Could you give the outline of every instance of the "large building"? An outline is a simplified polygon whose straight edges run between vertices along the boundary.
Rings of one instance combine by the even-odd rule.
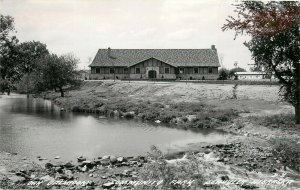
[[[218,79],[218,67],[220,67],[217,51],[214,45],[212,45],[211,49],[109,49],[99,49],[93,61],[90,65],[91,71],[90,79],[94,80],[107,79],[162,79],[205,80]]]

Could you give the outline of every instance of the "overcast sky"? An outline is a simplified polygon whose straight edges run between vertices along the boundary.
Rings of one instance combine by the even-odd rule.
[[[228,15],[234,15],[232,3],[236,1],[212,0],[0,0],[0,13],[6,15],[10,15],[15,18],[15,27],[17,31],[17,36],[20,42],[27,41],[39,41],[46,44],[50,51],[60,55],[66,53],[74,53],[80,60],[80,68],[88,68],[89,58],[93,58],[99,48],[126,48],[130,49],[139,48],[172,48],[176,49],[185,48],[197,49],[210,48],[212,44],[216,45],[220,57],[223,57],[223,66],[227,68],[233,68],[235,60],[240,67],[249,68],[248,64],[253,62],[250,53],[243,43],[246,39],[245,37],[240,37],[234,40],[234,32],[230,31],[222,32],[221,28],[225,21]]]

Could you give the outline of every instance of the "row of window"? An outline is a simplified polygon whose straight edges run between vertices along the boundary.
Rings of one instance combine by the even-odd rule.
[[[164,74],[170,74],[170,68],[169,67],[165,67],[164,70]],[[141,74],[141,68],[137,67],[135,69],[135,74]]]
[[[199,74],[200,73],[200,69],[198,67],[194,67],[193,69],[193,74]],[[187,70],[188,69],[180,68],[179,67],[179,72],[180,74],[184,74],[186,70],[187,72],[187,73],[191,74],[192,74],[192,73],[189,73]],[[202,75],[203,73],[206,74],[207,72],[207,68],[202,68],[201,73]],[[209,67],[208,68],[208,73],[211,74],[213,73],[213,68]]]
[[[121,74],[126,73],[124,74],[128,73],[128,68],[123,68],[123,72],[120,72],[120,70],[121,69],[109,68],[109,74],[114,74],[117,69],[119,72],[117,72],[115,73]],[[92,74],[95,74],[93,73],[99,74],[100,72],[100,68],[95,68],[95,70],[92,69]]]
[[[170,68],[169,67],[165,67],[164,69],[164,73],[167,74],[171,73],[170,72]],[[135,74],[141,74],[141,68],[137,67],[135,69]],[[100,72],[100,68],[95,68],[94,72],[92,69],[92,74],[96,73],[97,74],[101,73]],[[115,69],[113,68],[109,68],[109,74],[113,74],[115,73]],[[125,73],[124,74],[128,73],[128,68],[124,68],[123,73],[117,72],[116,73],[121,74]]]
[[[202,70],[201,69],[201,74],[204,73],[204,74],[206,73],[212,74],[213,72],[213,68],[209,67],[208,68],[208,72],[207,72],[207,68],[206,68]],[[128,68],[124,68],[123,72],[121,72],[120,73],[120,68],[118,68],[118,70],[119,72],[116,72],[116,73],[121,74],[125,73],[124,74],[128,73]],[[200,69],[198,67],[194,67],[196,68],[193,68],[193,73],[196,74],[200,73]],[[170,68],[168,67],[164,67],[164,74],[170,74]],[[101,73],[100,72],[100,68],[95,68],[95,70],[92,69],[92,74],[96,73],[97,74]],[[136,67],[135,70],[135,74],[141,74],[141,69],[140,67]],[[180,74],[184,74],[187,69],[181,68],[179,68],[179,72]],[[109,74],[114,74],[115,72],[115,70],[114,68],[109,68]]]

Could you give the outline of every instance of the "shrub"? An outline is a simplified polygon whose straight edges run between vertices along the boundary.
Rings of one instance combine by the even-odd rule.
[[[287,166],[299,172],[300,170],[300,143],[299,145],[300,139],[294,139],[281,137],[279,138],[274,138],[270,140],[274,147],[273,147],[272,151],[273,155],[281,161],[285,167]]]

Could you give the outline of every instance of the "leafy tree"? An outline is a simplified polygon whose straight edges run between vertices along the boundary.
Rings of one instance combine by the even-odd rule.
[[[17,58],[18,64],[17,66],[20,73],[28,74],[32,72],[35,67],[36,61],[41,58],[49,54],[49,52],[47,49],[46,45],[40,42],[36,41],[30,41],[28,42],[24,42],[18,45],[17,48]]]
[[[300,47],[300,2],[294,1],[278,1],[265,2],[267,3],[256,1],[245,1],[236,5],[237,18],[231,16],[227,19],[227,23],[221,28],[224,30],[232,29],[236,31],[235,37],[238,35],[246,34],[250,36],[251,40],[245,44],[251,52],[256,64],[264,67],[268,72],[274,72],[275,76],[278,78],[281,85],[281,92],[286,100],[292,104],[295,108],[295,120],[297,124],[300,124]]]
[[[16,61],[15,63],[16,46],[18,42],[18,40],[15,35],[13,35],[15,32],[14,23],[14,19],[10,16],[8,16],[0,15],[0,83],[3,84],[7,84],[5,85],[1,85],[2,87],[2,91],[7,90],[9,95],[10,89],[10,87],[14,80],[15,72],[16,74],[15,67]]]
[[[64,92],[63,88],[68,85],[77,85],[79,82],[78,78],[77,65],[79,61],[79,60],[72,55],[66,55],[60,56],[60,57],[54,54],[50,54],[52,55],[48,55],[43,58],[39,60],[39,62],[35,76],[36,78],[40,78],[36,84],[37,88],[41,90],[50,89],[59,89],[60,93],[61,93],[61,97],[64,97]]]
[[[30,41],[28,42],[24,42],[18,45],[17,44],[16,59],[17,64],[16,66],[16,70],[17,70],[15,79],[20,80],[26,80],[26,88],[27,96],[29,96],[29,85],[31,77],[30,76],[36,67],[36,62],[41,58],[49,54],[46,45],[40,42],[36,41]]]
[[[246,70],[242,68],[238,67],[236,68],[230,69],[228,75],[229,78],[235,77],[233,78],[237,79],[236,71],[237,72],[246,72]]]
[[[217,79],[222,80],[227,80],[229,75],[229,71],[225,68],[221,68],[219,71],[219,78]]]

